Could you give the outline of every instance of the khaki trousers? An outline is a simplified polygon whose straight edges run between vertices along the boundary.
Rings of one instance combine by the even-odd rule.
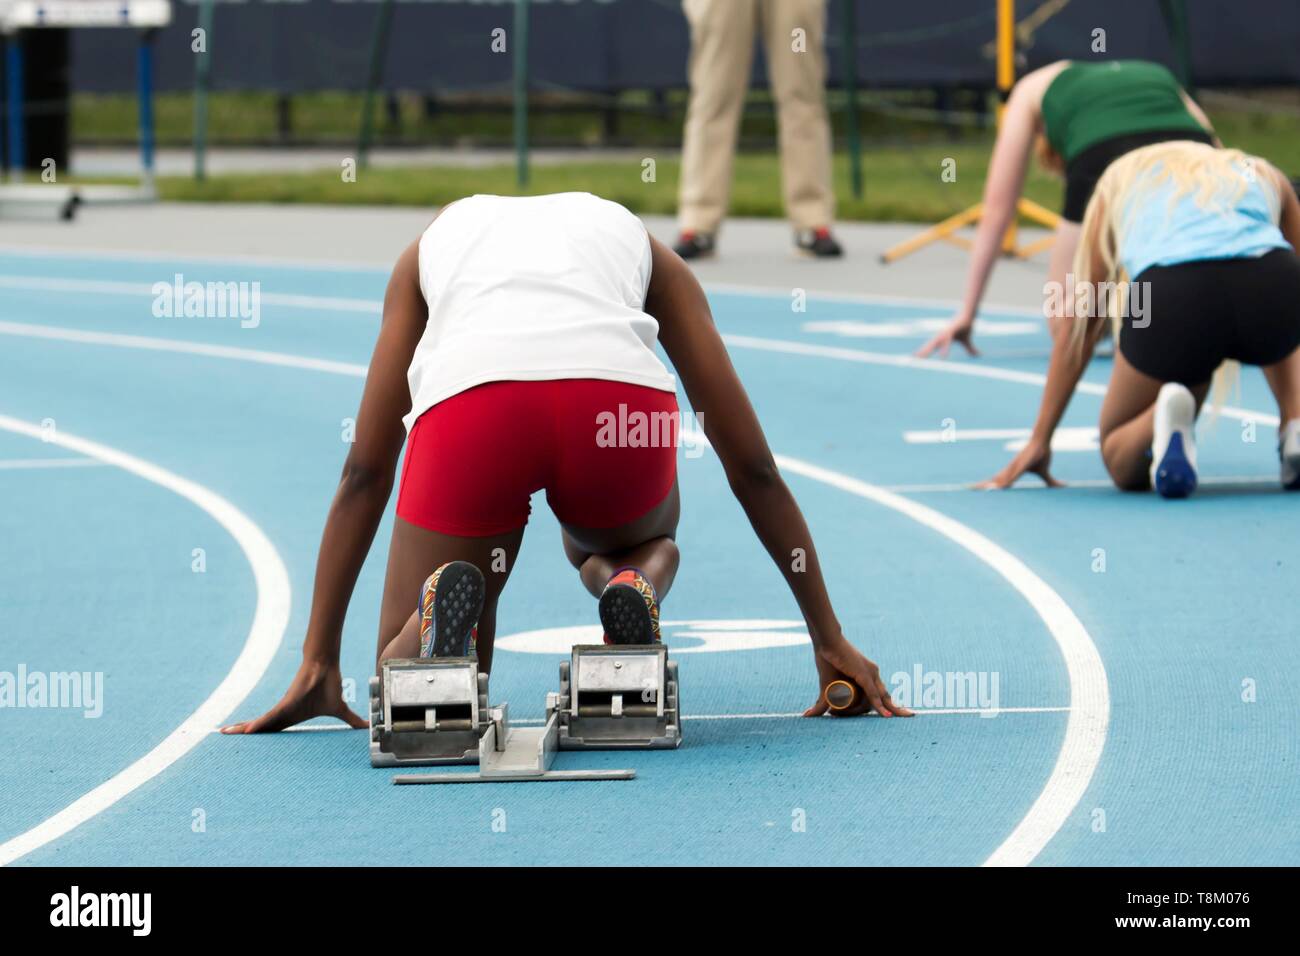
[[[756,33],[762,34],[768,72],[777,111],[784,202],[787,214],[797,230],[830,226],[834,215],[834,197],[831,180],[831,132],[825,101],[826,64],[825,39],[827,0],[683,0],[692,40],[689,64],[690,99],[685,123],[678,220],[683,231],[716,233],[729,205],[735,148],[750,73]],[[804,32],[800,41],[792,34],[797,28]]]

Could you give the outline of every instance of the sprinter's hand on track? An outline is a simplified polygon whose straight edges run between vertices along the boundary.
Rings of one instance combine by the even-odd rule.
[[[960,343],[971,357],[978,357],[980,353],[972,343],[974,320],[959,314],[946,328],[937,333],[914,353],[915,357],[923,358],[928,357],[937,350],[941,359],[946,359],[954,341]]]
[[[356,729],[367,728],[367,722],[351,710],[343,700],[341,673],[337,664],[332,665],[304,660],[291,685],[282,698],[273,708],[258,718],[225,726],[220,730],[224,734],[244,734],[276,732],[311,718],[323,716],[336,717]]]
[[[829,711],[836,717],[860,716],[874,709],[881,717],[901,716],[911,717],[912,711],[893,702],[876,664],[867,658],[846,640],[841,637],[838,641],[815,651],[819,682],[819,694],[817,702],[803,713],[805,717],[821,716]],[[847,681],[855,687],[855,702],[847,709],[830,711],[824,689],[835,680]]]
[[[1008,489],[1023,475],[1029,473],[1038,475],[1048,487],[1063,487],[1063,483],[1054,478],[1050,473],[1051,454],[1050,443],[1032,439],[1009,464],[992,478],[974,485],[978,489]]]

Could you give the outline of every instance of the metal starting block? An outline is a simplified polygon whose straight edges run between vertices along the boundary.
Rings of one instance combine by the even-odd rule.
[[[676,748],[681,742],[676,666],[662,645],[636,646],[574,646],[571,659],[560,664],[560,692],[547,694],[545,723],[540,727],[511,727],[506,703],[488,706],[488,675],[479,673],[476,658],[409,659],[384,661],[380,676],[370,680],[370,754],[373,767],[478,763],[478,773],[446,772],[397,775],[394,784],[439,784],[524,781],[622,780],[635,778],[635,770],[556,770],[551,768],[560,750]]]
[[[384,661],[380,676],[370,678],[370,757],[372,766],[383,767],[474,762],[479,759],[480,742],[489,725],[488,675],[479,673],[476,657],[428,659],[395,659]]]
[[[663,644],[623,646],[602,644],[573,646],[571,660],[560,664],[560,693],[548,695],[547,710],[558,714],[560,749],[672,749],[681,745],[680,716],[676,662],[667,660],[667,649]]]

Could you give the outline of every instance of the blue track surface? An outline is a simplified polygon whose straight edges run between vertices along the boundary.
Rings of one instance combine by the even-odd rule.
[[[705,638],[667,634],[681,668],[686,744],[677,752],[564,755],[567,766],[637,767],[634,782],[398,789],[368,764],[363,732],[302,732],[243,739],[212,735],[76,827],[18,858],[28,864],[696,863],[981,864],[1003,846],[1079,748],[1066,741],[1067,720],[1090,698],[1073,682],[1049,625],[989,562],[901,510],[795,469],[787,478],[810,520],[845,631],[889,676],[915,671],[996,675],[1000,714],[931,713],[909,721],[792,719],[817,693],[806,646],[696,652]],[[1300,718],[1291,684],[1300,656],[1292,619],[1299,499],[1277,489],[1272,425],[1260,424],[1253,444],[1239,415],[1201,429],[1202,489],[1186,503],[1111,491],[1096,450],[1058,452],[1055,472],[1075,488],[980,494],[958,486],[989,476],[1010,458],[1005,440],[960,436],[1029,426],[1039,394],[1031,382],[895,364],[925,333],[894,324],[945,315],[933,305],[814,299],[798,314],[786,295],[713,293],[714,312],[776,452],[793,460],[886,489],[955,521],[1010,553],[1076,614],[1103,666],[1110,707],[1086,733],[1099,757],[1066,768],[1087,786],[1059,823],[1028,842],[1033,862],[1051,864],[1300,864]],[[375,335],[384,274],[243,264],[0,256],[0,415],[108,446],[195,482],[232,503],[269,538],[290,576],[290,621],[267,669],[234,716],[252,716],[275,702],[297,667],[321,525],[344,457],[343,421],[355,414],[362,382],[355,374],[171,350],[138,339],[84,340],[88,332],[365,364]],[[249,562],[222,523],[169,489],[56,444],[0,427],[0,671],[102,673],[102,717],[69,708],[0,708],[0,845],[33,829],[157,746],[219,686],[245,645],[258,596]],[[708,454],[681,459],[683,567],[664,617],[690,621],[795,620],[796,608]],[[499,635],[594,622],[594,607],[562,556],[557,525],[540,499],[500,610]],[[181,272],[187,281],[259,281],[264,298],[260,326],[242,329],[236,319],[155,318],[148,287]],[[360,581],[345,633],[343,665],[364,710],[388,531],[386,523]],[[500,651],[492,688],[518,718],[539,716],[559,655]],[[1044,332],[984,337],[985,359],[956,367],[1042,374],[1048,349]],[[1237,407],[1276,414],[1260,375],[1248,370]],[[1099,398],[1080,393],[1064,424],[1095,426]],[[905,441],[904,432],[941,432],[950,418],[959,440]],[[1093,363],[1088,380],[1105,382],[1105,360]],[[1013,324],[1035,320],[990,311],[990,318]]]

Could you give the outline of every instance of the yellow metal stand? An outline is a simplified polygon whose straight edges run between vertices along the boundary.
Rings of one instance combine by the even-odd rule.
[[[886,265],[937,241],[947,241],[969,250],[973,244],[970,240],[957,234],[958,230],[978,222],[983,215],[983,204],[979,203],[950,217],[914,237],[888,249],[879,257]],[[1004,102],[1015,82],[1015,0],[997,0],[997,86]],[[1017,221],[1013,220],[1003,239],[1002,252],[1005,256],[1026,259],[1048,248],[1055,239],[1051,236],[1023,245],[1017,245]],[[1017,216],[1054,230],[1060,220],[1058,215],[1031,200],[1020,198],[1016,207]],[[1000,126],[1004,107],[999,103],[997,117]]]

